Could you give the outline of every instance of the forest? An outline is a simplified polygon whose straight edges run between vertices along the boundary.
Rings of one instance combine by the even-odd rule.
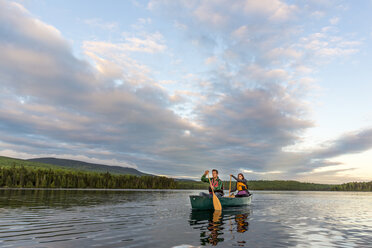
[[[338,191],[372,191],[372,181],[368,182],[351,182],[338,185],[334,185],[331,189],[331,190]]]
[[[0,167],[0,187],[17,188],[95,188],[118,189],[122,188],[131,189],[172,189],[176,188],[176,183],[173,179],[165,177],[125,175],[115,175],[108,173],[98,173],[92,172],[72,171],[59,169],[29,168],[22,166],[19,167],[14,166],[10,167]]]
[[[129,189],[199,189],[208,190],[208,183],[204,183],[200,181],[186,180],[180,180],[164,177],[145,175],[115,174],[117,173],[87,171],[69,168],[48,164],[4,157],[0,157],[0,188],[78,188]],[[372,182],[351,182],[337,185],[325,184],[308,183],[289,180],[248,180],[248,186],[249,190],[286,190],[341,191],[372,191]],[[228,192],[230,182],[224,180],[224,189]],[[232,181],[232,189],[235,189],[236,182]]]
[[[277,190],[310,191],[372,191],[372,182],[353,182],[342,184],[337,185],[329,184],[323,184],[300,182],[292,180],[248,180],[248,186],[249,190]],[[177,183],[177,189],[208,189],[208,183],[204,183],[199,181],[181,181]],[[229,190],[230,181],[224,181],[224,189]],[[236,189],[236,183],[232,181],[232,190]]]
[[[330,190],[332,189],[333,185],[325,184],[305,183],[296,181],[276,180],[248,180],[248,186],[249,190],[313,190],[317,191]],[[187,188],[188,189],[208,189],[208,183],[199,182],[195,181],[187,181],[183,182],[177,182],[177,188],[183,189]],[[230,182],[228,181],[224,181],[224,189],[229,191]],[[236,182],[233,181],[230,188],[234,191],[236,188]]]

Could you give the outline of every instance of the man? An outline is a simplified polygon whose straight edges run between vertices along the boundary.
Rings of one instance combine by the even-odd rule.
[[[223,184],[222,180],[219,179],[218,174],[218,170],[214,169],[212,171],[212,176],[213,176],[210,180],[209,190],[209,194],[203,193],[205,192],[200,193],[200,195],[205,196],[212,197],[212,187],[215,193],[217,197],[222,197],[224,194],[223,189]],[[202,183],[203,182],[208,182],[209,184],[209,179],[205,176],[209,174],[209,172],[207,169],[201,178]]]

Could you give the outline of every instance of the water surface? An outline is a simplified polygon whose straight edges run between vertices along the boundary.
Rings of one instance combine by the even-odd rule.
[[[229,247],[372,247],[372,193],[318,192],[282,192],[255,191],[250,207],[227,209],[220,215],[210,211],[191,211],[188,195],[197,194],[201,191],[144,191],[122,190],[0,190],[0,247],[7,247],[195,247],[206,246]]]

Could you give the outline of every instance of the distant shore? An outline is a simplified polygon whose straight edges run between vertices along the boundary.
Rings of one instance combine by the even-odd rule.
[[[372,191],[372,182],[353,182],[341,184],[325,184],[307,183],[290,180],[248,180],[248,184],[249,190],[261,190],[284,191],[363,191],[368,192]],[[184,182],[178,182],[177,187],[179,189],[208,189],[208,184],[200,182],[194,181],[196,182],[189,181]],[[229,182],[224,181],[224,188],[228,190],[229,188]],[[232,189],[236,188],[234,181],[232,184]]]
[[[150,175],[146,175],[116,174],[118,173],[88,171],[80,169],[73,169],[60,166],[23,160],[3,157],[0,157],[0,188],[23,188],[38,189],[42,188],[59,189],[85,189],[94,190],[98,189],[102,190],[107,189],[131,189],[135,190],[154,189],[179,189],[192,190],[197,189],[204,190],[208,190],[208,183],[190,180],[178,180],[170,178]],[[368,192],[372,191],[372,182],[353,182],[341,184],[325,184],[307,183],[290,180],[252,180],[248,182],[249,190],[295,191],[364,191]],[[229,190],[230,183],[225,180],[224,185],[225,191]],[[232,189],[236,188],[235,182],[232,182]]]
[[[18,188],[0,187],[0,190],[27,190],[32,191],[32,190],[55,191],[114,191],[121,192],[119,191],[148,192],[162,192],[162,191],[166,192],[189,191],[199,191],[204,193],[205,189],[141,189],[119,188],[121,189],[116,188],[112,189],[108,188]],[[353,193],[351,192],[360,193],[368,193],[372,192],[372,191],[353,191],[349,190],[347,191],[325,190],[251,190],[251,192],[276,192],[274,191],[281,192],[337,192],[341,193],[344,192],[348,192]],[[227,194],[229,190],[225,190],[225,194]]]

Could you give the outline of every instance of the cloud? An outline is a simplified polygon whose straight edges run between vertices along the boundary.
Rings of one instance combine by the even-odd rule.
[[[159,32],[157,32],[150,34],[143,34],[143,37],[132,37],[134,36],[125,37],[126,42],[120,43],[114,43],[99,41],[86,41],[84,44],[85,49],[90,50],[94,49],[95,50],[103,51],[108,50],[115,50],[119,52],[136,52],[155,53],[164,51],[166,48],[163,37]]]
[[[244,12],[249,15],[257,15],[257,14],[265,16],[270,20],[277,21],[283,21],[288,19],[292,17],[298,9],[296,5],[289,5],[283,1],[275,0],[268,0],[258,1],[250,0],[246,0],[241,3],[235,2],[235,8],[239,9],[243,7]]]
[[[355,165],[351,168],[338,161],[339,156],[362,153],[372,149],[372,128],[367,128],[344,134],[332,140],[324,142],[316,148],[293,152],[287,151],[279,153],[275,156],[272,156],[272,160],[269,164],[268,168],[286,168],[287,175],[292,175],[292,178],[298,178],[303,179],[316,178],[319,176],[324,176],[317,181],[326,181],[326,174],[330,182],[334,176],[338,181],[347,181],[337,174],[347,171],[356,170]]]
[[[358,153],[363,152],[372,148],[372,129],[364,129],[348,133],[343,135],[337,139],[330,141],[326,142],[327,147],[313,152],[317,158],[328,158],[335,157],[340,155],[347,154]]]
[[[187,30],[188,28],[186,25],[181,23],[177,21],[174,21],[174,26],[178,29],[183,30]]]
[[[29,13],[21,6],[13,2],[8,3],[3,1],[0,3],[2,7],[0,11],[0,35],[1,39],[0,46],[0,55],[2,59],[0,63],[1,82],[2,88],[11,89],[17,94],[26,98],[38,97],[43,96],[52,101],[58,101],[62,98],[68,99],[72,92],[79,93],[83,93],[87,88],[91,81],[94,81],[93,74],[89,73],[89,68],[84,61],[78,61],[72,54],[70,45],[67,41],[63,39],[59,31],[53,27],[43,23],[37,19],[31,17]],[[76,79],[80,81],[80,84],[75,84]]]
[[[164,1],[153,0],[148,3],[148,8],[151,10],[155,10],[163,8],[170,9],[176,8],[180,5],[194,16],[199,21],[212,26],[223,26],[231,21],[232,17],[238,15],[247,15],[253,18],[261,18],[272,21],[285,21],[293,17],[297,13],[297,8],[295,5],[291,5],[279,0],[265,0],[261,1],[247,0],[239,0],[232,3],[228,1],[180,1],[177,3],[168,0]]]
[[[312,122],[306,119],[302,113],[303,109],[298,105],[295,99],[290,100],[283,87],[278,88],[260,89],[255,89],[247,90],[222,97],[217,103],[201,107],[200,121],[205,128],[207,142],[215,155],[214,162],[217,164],[228,164],[229,166],[221,171],[226,172],[240,168],[260,172],[268,170],[276,170],[281,167],[276,164],[271,163],[271,159],[278,154],[282,154],[282,148],[295,143],[303,130],[312,126]]]
[[[69,45],[55,29],[40,22],[13,2],[2,2],[0,33],[8,32],[0,41],[2,59],[0,70],[1,89],[0,116],[3,137],[27,137],[44,142],[56,148],[44,148],[52,154],[78,156],[82,153],[86,154],[85,148],[94,149],[99,148],[115,153],[118,161],[135,164],[142,161],[151,161],[152,154],[147,152],[163,138],[183,137],[183,132],[178,130],[193,130],[192,126],[167,108],[172,102],[169,96],[160,88],[146,81],[146,83],[128,81],[122,75],[128,73],[125,69],[137,69],[135,65],[127,68],[104,59],[98,60],[98,68],[93,67],[87,62],[74,57]],[[30,145],[27,149],[23,146],[19,146],[17,139],[3,139],[4,144],[2,146],[5,150],[11,146],[32,154],[44,154],[43,147]],[[153,43],[149,42],[147,49],[151,52],[157,49],[152,47]],[[161,39],[160,35],[155,33],[149,39]],[[17,29],[22,25],[28,26],[29,30]],[[122,85],[115,84],[117,79],[122,79]],[[45,35],[36,37],[29,33],[36,33]],[[133,44],[138,40],[132,38],[128,43]],[[95,160],[103,156],[97,152]],[[69,144],[63,147],[58,144]],[[92,55],[94,49],[90,49]]]
[[[357,52],[360,41],[343,36],[329,26],[314,33],[303,32],[307,18],[301,24],[297,16],[305,12],[301,6],[276,0],[266,1],[202,1],[150,1],[147,8],[170,23],[177,32],[183,32],[191,49],[179,53],[161,32],[145,30],[144,25],[155,23],[152,18],[136,19],[136,33],[123,32],[121,41],[87,40],[81,45],[85,59],[78,59],[73,54],[71,46],[57,29],[40,21],[20,5],[13,2],[0,1],[0,138],[0,153],[22,157],[47,156],[81,159],[86,161],[135,167],[145,172],[192,177],[197,176],[202,169],[213,166],[226,175],[243,170],[255,177],[290,178],[304,176],[300,173],[318,173],[319,168],[330,166],[330,161],[339,155],[360,152],[370,149],[370,130],[350,133],[329,142],[327,147],[295,152],[285,149],[301,141],[301,135],[314,125],[310,114],[311,106],[307,100],[307,92],[314,87],[315,79],[312,74],[318,68],[314,61],[327,62],[342,55],[350,55]],[[156,54],[173,52],[175,59],[183,58],[184,63],[172,65],[183,73],[157,79],[158,72],[140,60],[141,56],[155,60]],[[88,24],[117,29],[121,27],[99,20],[90,20]],[[190,52],[192,63],[182,56]]]
[[[21,44],[24,43],[23,38],[26,38],[29,43],[40,47],[43,46],[44,50],[54,49],[58,50],[58,49],[62,50],[67,48],[68,44],[62,38],[61,33],[57,29],[50,25],[44,23],[37,19],[31,17],[29,12],[21,5],[17,3],[13,2],[8,4],[3,0],[1,2],[2,6],[0,20],[3,23],[2,28],[0,35],[4,41],[9,42],[17,42]],[[19,16],[23,16],[23,18],[16,18]],[[9,25],[5,27],[5,23]],[[9,30],[11,26],[13,30]]]
[[[216,63],[217,61],[217,57],[213,56],[209,57],[205,60],[205,62],[207,65]]]
[[[118,29],[119,25],[117,22],[106,22],[99,18],[94,18],[92,19],[87,19],[83,21],[86,24],[95,28],[99,28],[101,29],[110,31]]]
[[[198,116],[197,120],[208,134],[202,136],[217,158],[212,163],[230,164],[225,170],[237,169],[239,164],[246,167],[240,167],[260,173],[267,171],[284,171],[288,177],[293,176],[299,171],[311,171],[315,167],[327,166],[326,157],[321,158],[316,150],[305,153],[296,153],[286,152],[285,148],[300,141],[302,132],[313,126],[310,116],[310,107],[306,100],[308,91],[318,88],[312,75],[320,66],[340,57],[346,57],[358,52],[361,42],[347,34],[343,35],[326,23],[318,32],[308,33],[306,21],[312,19],[315,13],[319,18],[327,16],[329,4],[311,3],[305,6],[290,4],[280,1],[236,1],[232,4],[224,1],[204,2],[191,1],[186,4],[166,1],[151,1],[152,11],[175,13],[172,9],[184,10],[178,17],[172,16],[177,21],[188,26],[187,32],[189,37],[206,55],[205,64],[215,67],[209,70],[209,76],[199,80],[208,87],[202,87],[202,94],[208,99],[195,107]],[[195,12],[212,18],[198,18],[195,23]],[[336,24],[339,19],[331,19],[331,24]]]
[[[335,58],[340,58],[349,56],[358,52],[359,48],[362,43],[360,40],[351,40],[347,38],[340,36],[330,27],[326,26],[319,32],[311,34],[300,39],[300,43],[295,46],[307,52],[305,55],[311,60],[316,60],[318,64],[319,62],[326,63]]]
[[[335,18],[332,18],[329,20],[330,24],[334,25],[338,24],[338,23],[340,19],[337,17],[333,17]]]

